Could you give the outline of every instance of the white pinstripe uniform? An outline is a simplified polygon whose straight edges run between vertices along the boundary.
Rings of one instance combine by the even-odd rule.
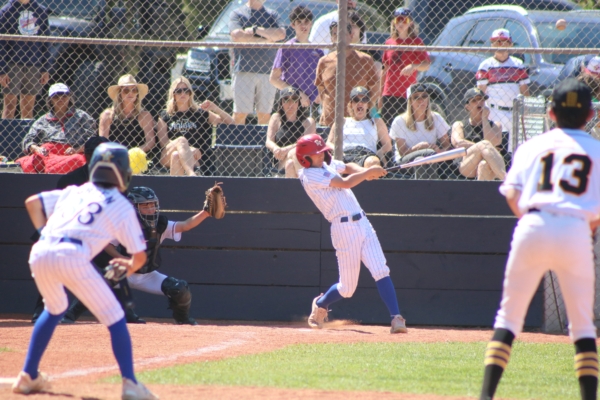
[[[516,335],[520,333],[528,307],[542,277],[546,271],[553,270],[557,275],[564,298],[569,322],[570,336],[574,342],[582,338],[596,338],[596,329],[593,323],[594,284],[595,279],[591,230],[588,222],[600,216],[600,142],[582,130],[555,129],[528,141],[517,149],[512,166],[500,190],[505,196],[510,187],[521,191],[518,207],[523,214],[515,228],[506,270],[501,307],[497,315],[494,327],[508,329]]]
[[[130,288],[157,295],[165,295],[161,289],[162,282],[168,277],[157,270],[151,272],[143,274],[135,273],[127,278]],[[175,227],[177,222],[169,220],[166,230],[162,234],[160,238],[160,244],[166,239],[170,239],[179,242],[182,236],[181,232],[175,232]],[[119,242],[112,242],[116,246]]]
[[[305,168],[299,171],[299,178],[308,195],[327,220],[331,223],[331,236],[333,245],[336,250],[340,279],[337,288],[341,296],[348,298],[352,296],[357,287],[360,269],[361,260],[369,270],[376,281],[389,276],[389,269],[383,252],[375,231],[366,217],[351,189],[334,188],[329,186],[333,177],[346,169],[345,163],[333,159],[331,164],[323,163],[323,168]]]
[[[104,189],[89,182],[81,186],[70,186],[65,189],[39,193],[39,197],[48,220],[41,233],[41,238],[32,248],[29,260],[31,270],[37,286],[44,299],[46,310],[53,315],[60,315],[68,308],[68,300],[64,287],[68,288],[92,313],[103,325],[110,326],[124,317],[123,310],[108,286],[90,262],[111,240],[116,239],[126,247],[131,254],[146,250],[146,245],[133,206],[116,188]]]

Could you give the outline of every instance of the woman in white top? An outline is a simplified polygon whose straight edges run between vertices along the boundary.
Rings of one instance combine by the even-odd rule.
[[[350,101],[347,106],[350,117],[345,118],[343,130],[343,150],[345,163],[355,163],[363,167],[368,168],[374,165],[382,166],[386,164],[385,155],[392,150],[392,143],[386,126],[382,119],[378,118],[370,118],[369,114],[372,107],[368,89],[362,86],[358,86],[352,89],[350,96]],[[330,131],[327,141],[329,147],[334,148],[334,134],[336,127],[335,122]],[[377,149],[379,143],[382,145]]]
[[[444,119],[437,113],[432,111],[429,99],[429,95],[426,86],[418,83],[413,85],[409,88],[409,93],[407,111],[394,119],[390,131],[390,137],[396,141],[396,162],[403,164],[414,160],[420,157],[425,157],[449,149],[451,143],[448,134],[450,127]]]

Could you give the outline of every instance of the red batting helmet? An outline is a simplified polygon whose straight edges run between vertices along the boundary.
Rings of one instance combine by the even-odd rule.
[[[309,168],[313,163],[305,158],[307,156],[314,155],[329,151],[332,149],[326,145],[324,140],[320,136],[316,134],[310,134],[301,137],[298,141],[296,147],[296,156],[299,162],[304,168]]]

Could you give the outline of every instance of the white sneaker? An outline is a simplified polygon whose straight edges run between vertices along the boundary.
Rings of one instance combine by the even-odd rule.
[[[313,299],[311,313],[308,319],[308,325],[312,328],[316,329],[320,329],[323,327],[323,323],[327,320],[327,310],[324,308],[318,307],[317,303],[316,305],[317,300],[321,298],[324,294],[320,294],[320,295]]]
[[[394,334],[395,333],[407,333],[406,320],[400,315],[395,315],[391,322],[391,326],[390,333]]]
[[[48,376],[44,373],[38,371],[38,377],[34,380],[32,380],[29,374],[23,371],[21,371],[18,376],[12,387],[13,392],[16,393],[26,394],[45,391],[50,389],[51,385],[49,381]]]
[[[135,383],[129,379],[125,378],[123,380],[122,400],[157,400],[160,398],[154,394],[141,383],[142,382]]]

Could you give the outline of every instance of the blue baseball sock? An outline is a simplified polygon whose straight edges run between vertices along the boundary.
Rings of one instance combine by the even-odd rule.
[[[36,379],[38,376],[38,369],[41,358],[48,345],[51,338],[56,327],[63,317],[64,313],[57,315],[52,315],[46,310],[44,310],[36,321],[32,334],[23,370],[30,375],[31,379]]]
[[[388,276],[377,281],[376,282],[377,288],[382,299],[387,307],[392,317],[400,314],[396,293],[391,278]]]
[[[133,365],[132,347],[131,340],[126,324],[126,319],[123,318],[108,328],[110,332],[113,352],[114,354],[120,369],[122,377],[129,379],[136,383],[137,381],[134,374]]]
[[[316,302],[319,307],[327,309],[329,305],[342,299],[343,298],[339,292],[337,288],[338,284],[337,283],[333,285],[332,285],[328,291]]]

